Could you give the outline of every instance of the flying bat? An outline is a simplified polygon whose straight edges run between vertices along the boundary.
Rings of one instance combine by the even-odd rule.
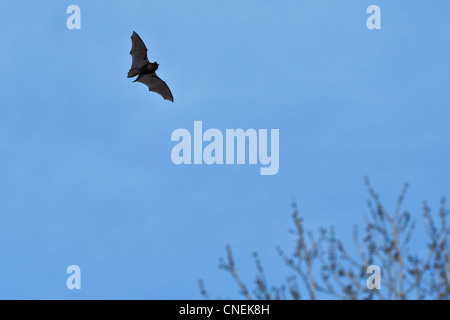
[[[128,73],[128,78],[139,76],[132,82],[140,82],[148,86],[149,90],[157,93],[161,95],[165,100],[174,101],[172,94],[169,88],[166,83],[157,76],[155,72],[158,68],[159,64],[156,62],[151,63],[148,59],[147,54],[147,49],[144,43],[137,33],[133,31],[131,38],[132,42],[132,47],[130,53],[132,57],[132,64],[131,68]]]

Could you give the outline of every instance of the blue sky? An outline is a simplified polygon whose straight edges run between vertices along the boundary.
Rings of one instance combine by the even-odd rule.
[[[309,228],[335,225],[339,235],[348,239],[353,224],[362,222],[367,196],[363,179],[367,174],[388,208],[393,206],[404,181],[412,184],[405,205],[420,219],[420,207],[424,199],[436,210],[441,196],[449,195],[450,161],[449,60],[450,54],[448,15],[450,3],[444,0],[395,2],[379,0],[315,1],[116,1],[15,1],[0,3],[1,69],[0,151],[0,299],[200,299],[197,280],[203,278],[212,297],[239,297],[230,276],[216,267],[227,243],[233,246],[242,276],[253,280],[252,251],[258,250],[272,282],[282,281],[287,274],[274,249],[277,244],[288,250],[295,244],[287,231],[290,227],[291,201],[295,198]],[[280,129],[280,170],[276,176],[259,176],[259,165],[174,166],[171,161],[171,132],[179,127],[193,130],[193,120],[202,120],[204,128]],[[136,30],[148,46],[150,60],[160,63],[159,75],[169,84],[176,101],[172,104],[125,77],[131,64],[131,31]],[[82,267],[82,290],[67,290],[65,269],[73,263]],[[366,28],[367,6],[377,3],[382,11],[382,30],[371,31]],[[73,3],[81,7],[81,30],[66,29],[66,8]]]

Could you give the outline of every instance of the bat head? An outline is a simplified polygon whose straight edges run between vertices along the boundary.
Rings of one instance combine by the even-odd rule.
[[[158,68],[159,64],[156,62],[154,62],[147,65],[147,67],[148,71],[151,72],[155,72]]]

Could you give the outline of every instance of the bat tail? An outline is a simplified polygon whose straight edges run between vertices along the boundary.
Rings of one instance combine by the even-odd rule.
[[[131,69],[128,73],[128,78],[131,78],[139,74],[139,69]]]

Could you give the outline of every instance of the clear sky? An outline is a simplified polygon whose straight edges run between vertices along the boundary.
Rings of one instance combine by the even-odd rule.
[[[366,209],[365,174],[369,177],[388,208],[392,207],[404,181],[412,184],[405,204],[419,219],[423,199],[435,210],[442,195],[450,196],[450,108],[450,55],[449,0],[423,1],[348,0],[238,1],[5,1],[0,2],[0,99],[0,298],[53,299],[103,298],[150,299],[201,299],[196,280],[203,278],[212,297],[239,297],[229,275],[217,268],[218,258],[224,255],[226,243],[233,246],[241,274],[253,281],[252,251],[258,250],[268,273],[276,285],[287,273],[274,249],[277,244],[289,251],[295,243],[287,231],[291,226],[291,202],[294,197],[310,229],[335,225],[339,236],[349,239],[353,224],[361,222]],[[205,129],[280,129],[280,169],[276,176],[260,176],[259,165],[174,165],[171,160],[171,133],[178,128],[193,130],[194,120],[202,120]],[[172,104],[126,77],[131,61],[131,31],[139,33],[149,49],[149,59],[160,63],[159,76],[169,84],[176,101]],[[66,267],[73,264],[81,266],[82,290],[66,289]],[[382,30],[370,30],[366,26],[368,5],[379,4],[382,14]],[[81,30],[66,29],[67,9],[72,3],[81,7]]]

